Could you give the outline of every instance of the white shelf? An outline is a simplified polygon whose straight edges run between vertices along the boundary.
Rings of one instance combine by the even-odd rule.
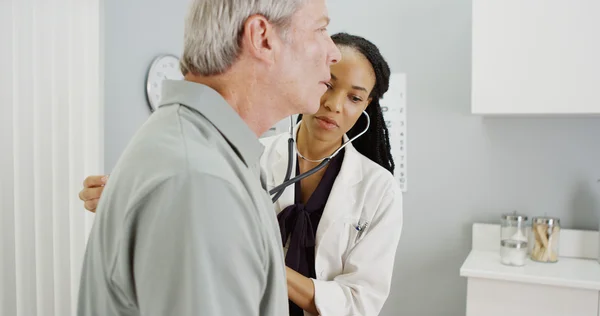
[[[472,249],[460,269],[460,276],[467,278],[466,316],[500,316],[508,314],[516,316],[542,315],[553,316],[599,316],[600,272],[600,264],[598,260],[598,231],[589,231],[566,229],[561,229],[559,248],[559,260],[555,263],[542,263],[527,259],[525,265],[521,267],[506,266],[500,262],[500,225],[475,223],[472,228]]]
[[[460,270],[460,275],[464,277],[479,278],[535,284],[575,288],[580,289],[596,290],[600,291],[600,263],[592,259],[562,258],[556,263],[541,263],[529,260],[524,267],[514,267],[503,265],[500,261],[500,256],[498,252],[492,251],[472,250]]]

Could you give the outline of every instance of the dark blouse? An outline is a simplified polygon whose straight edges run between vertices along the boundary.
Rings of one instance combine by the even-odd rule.
[[[346,150],[342,150],[330,161],[324,174],[316,189],[304,205],[301,201],[301,186],[300,181],[295,183],[295,203],[287,207],[278,214],[278,219],[283,243],[284,247],[290,237],[290,244],[285,259],[286,266],[309,278],[316,278],[315,265],[315,241],[317,228],[330,193],[336,178],[340,171],[345,151]],[[290,316],[303,316],[303,310],[290,300]],[[299,175],[299,170],[298,163],[296,163],[296,174]]]

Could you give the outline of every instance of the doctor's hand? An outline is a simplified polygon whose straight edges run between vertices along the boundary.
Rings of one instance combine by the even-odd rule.
[[[299,307],[313,315],[318,315],[319,313],[316,307],[315,298],[315,289],[313,281],[292,269],[286,266],[286,274],[288,293],[288,298],[292,301]]]
[[[101,175],[97,176],[89,176],[84,180],[83,187],[79,194],[79,198],[84,202],[84,206],[88,211],[95,212],[98,204],[99,199],[101,195],[105,185],[108,179],[108,175]]]

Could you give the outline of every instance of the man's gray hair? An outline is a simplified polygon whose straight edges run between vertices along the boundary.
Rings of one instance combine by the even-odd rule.
[[[215,75],[225,72],[236,60],[240,51],[240,41],[245,21],[252,15],[259,14],[264,16],[281,31],[283,36],[290,24],[292,16],[307,0],[192,0],[185,23],[184,50],[181,60],[181,69],[184,74],[190,73],[206,76]]]

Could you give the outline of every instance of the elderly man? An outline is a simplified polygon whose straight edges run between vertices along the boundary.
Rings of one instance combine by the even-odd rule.
[[[289,313],[281,240],[272,204],[262,181],[259,164],[262,148],[258,138],[273,124],[291,114],[316,112],[330,76],[329,67],[340,58],[340,53],[327,33],[328,18],[325,0],[195,0],[191,5],[185,28],[185,44],[181,67],[185,75],[185,81],[168,81],[164,83],[161,106],[135,135],[111,174],[111,179],[105,188],[88,244],[83,265],[78,305],[78,315],[273,315],[280,316]]]

